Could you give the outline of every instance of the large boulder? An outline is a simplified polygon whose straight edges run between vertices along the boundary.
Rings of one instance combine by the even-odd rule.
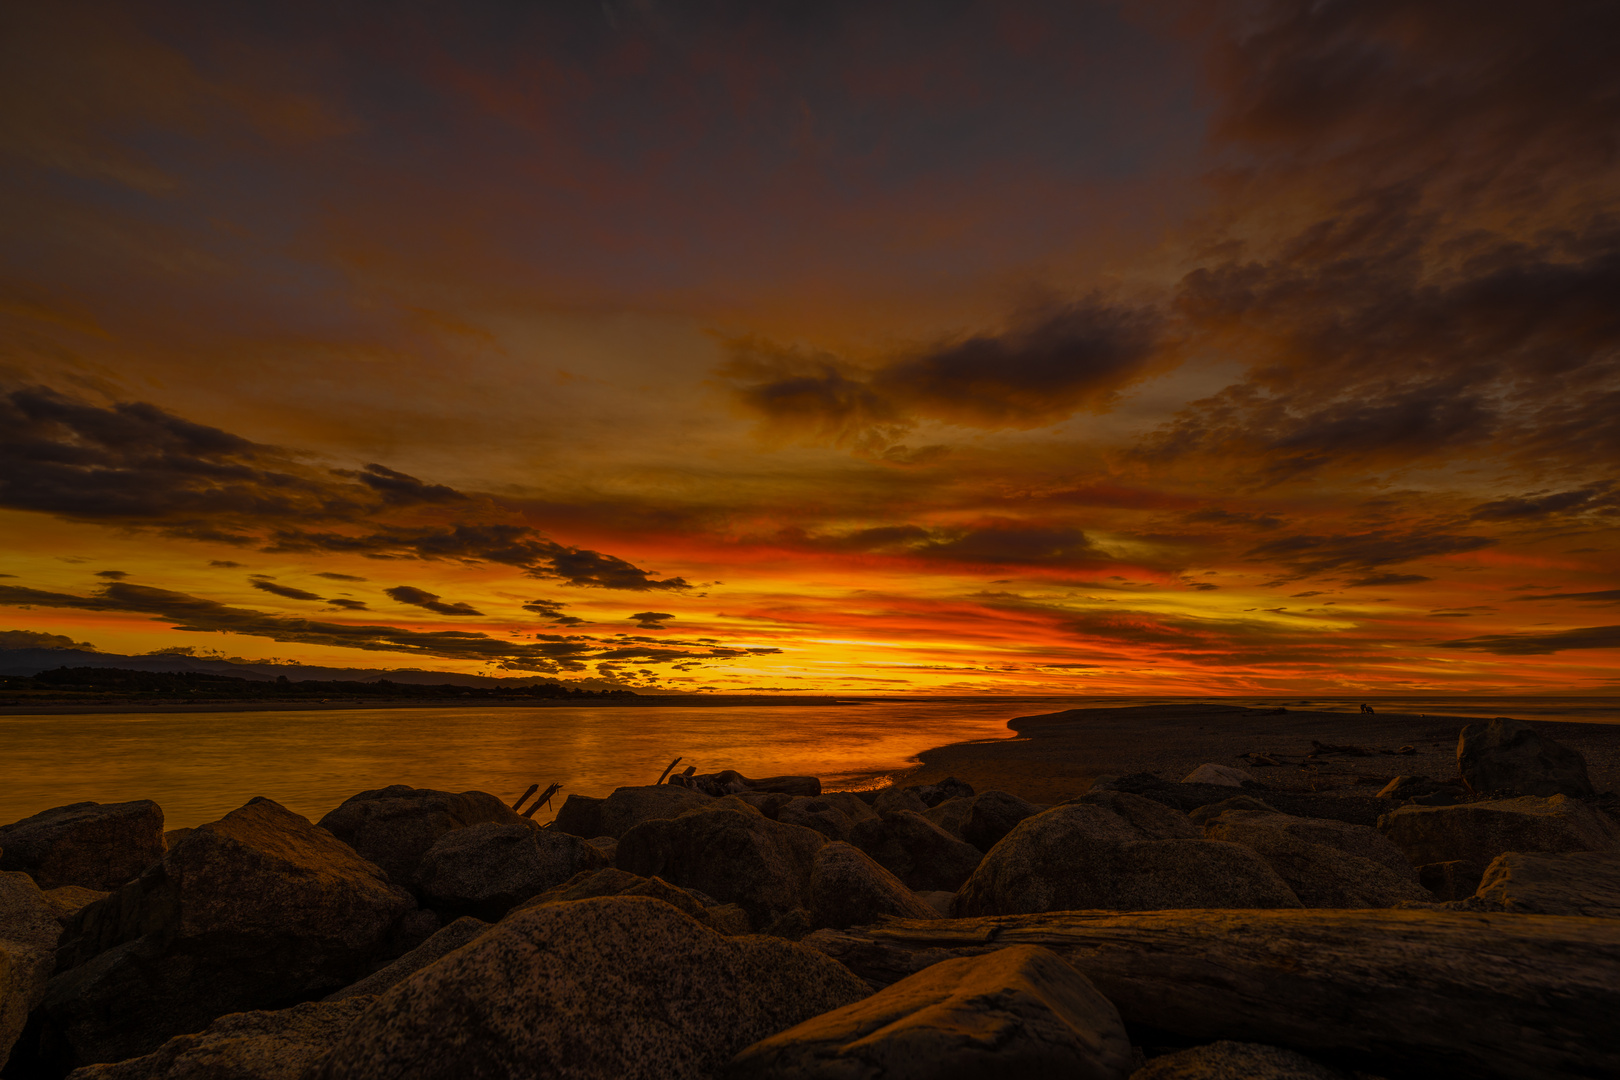
[[[951,835],[963,840],[962,829],[972,805],[973,800],[968,797],[955,797],[936,804],[923,812],[923,816]]]
[[[711,796],[687,788],[666,784],[651,786],[618,788],[606,799],[573,794],[565,801],[552,825],[552,829],[587,838],[606,836],[620,839],[627,830],[645,821],[673,818],[686,811],[711,804]]]
[[[60,922],[65,925],[71,917],[87,906],[110,895],[108,891],[93,890],[77,886],[60,886],[56,888],[42,891],[44,898]]]
[[[1405,805],[1380,817],[1379,829],[1415,866],[1459,860],[1484,868],[1499,855],[1508,852],[1555,852],[1609,850],[1620,844],[1620,829],[1606,814],[1566,795],[1546,797],[1529,796],[1440,807]]]
[[[1204,763],[1183,778],[1182,783],[1212,785],[1224,787],[1241,787],[1254,782],[1255,778],[1247,770],[1215,763]]]
[[[1165,832],[1196,828],[1179,812],[1123,792],[1100,794],[1141,819],[1139,824],[1101,801],[1068,803],[1023,820],[985,856],[982,863],[958,893],[952,911],[959,917],[1089,909],[1150,910],[1185,908],[1259,908],[1300,907],[1300,901],[1260,854],[1249,848],[1228,842],[1187,838],[1157,839]],[[1177,817],[1159,820],[1161,810]]]
[[[394,883],[408,886],[423,855],[446,833],[482,823],[515,824],[524,820],[496,796],[480,791],[456,793],[397,785],[366,791],[352,796],[318,822],[367,860],[382,868]]]
[[[149,1054],[115,1063],[84,1066],[71,1073],[68,1080],[299,1080],[306,1070],[326,1056],[345,1032],[374,1001],[371,997],[359,996],[331,1002],[305,1002],[280,1011],[252,1011],[223,1015],[202,1031],[174,1037]]]
[[[867,987],[840,964],[802,945],[765,937],[728,938],[711,932],[664,902],[644,897],[612,897],[538,906],[514,913],[485,935],[390,990],[350,1028],[331,1055],[309,1075],[310,1080],[469,1080],[528,1080],[540,1076],[564,1076],[581,1080],[676,1080],[714,1076],[738,1050],[764,1037],[866,996]]]
[[[1491,909],[1530,914],[1620,918],[1620,850],[1550,854],[1508,853],[1499,856],[1486,870],[1474,900]]]
[[[151,1052],[170,1036],[199,1030],[220,1015],[319,996],[348,984],[386,954],[392,932],[416,906],[409,892],[389,883],[383,872],[326,831],[268,799],[257,798],[218,821],[196,828],[139,878],[79,912],[64,933],[58,955],[59,974],[52,979],[41,1007],[55,1064],[79,1065],[117,1060]]]
[[[711,897],[674,886],[658,877],[644,877],[613,867],[578,874],[567,882],[524,901],[514,910],[523,910],[537,905],[612,896],[645,896],[669,903],[702,925],[721,933],[751,933],[747,915],[735,904],[720,904]]]
[[[875,923],[886,917],[917,919],[938,918],[938,913],[894,876],[854,846],[843,842],[831,842],[816,853],[811,875],[809,911],[814,926],[840,928]]]
[[[0,828],[0,871],[26,871],[43,890],[70,885],[103,891],[114,889],[130,881],[164,855],[163,816],[160,806],[148,799],[114,804],[83,802],[47,810]]]
[[[889,787],[878,792],[871,805],[874,815],[879,816],[885,813],[900,811],[909,811],[921,814],[930,808],[915,787],[903,788]]]
[[[490,928],[491,924],[470,916],[463,916],[444,926],[419,945],[375,972],[327,996],[322,1000],[331,1002],[361,997],[369,999],[385,992],[425,967],[468,943]]]
[[[46,896],[29,875],[19,872],[0,872],[0,1066],[4,1066],[24,1027],[28,1015],[42,999],[55,964],[55,951],[62,928]]]
[[[786,802],[774,807],[775,813],[766,815],[780,822],[810,828],[833,840],[847,840],[855,822],[832,801],[822,797],[791,797]]]
[[[1497,718],[1486,723],[1467,725],[1460,734],[1457,749],[1458,768],[1465,784],[1475,793],[1484,794],[1499,792],[1539,796],[1566,795],[1579,797],[1594,795],[1583,755],[1543,735],[1531,726],[1510,718]]]
[[[983,852],[987,852],[1013,829],[1019,822],[1040,812],[1044,808],[1007,792],[994,790],[981,793],[968,800],[965,814],[958,832],[963,839]]]
[[[700,808],[671,819],[652,819],[635,826],[621,837],[616,858],[617,868],[646,877],[657,876],[679,887],[698,890],[723,902],[736,903],[745,910],[754,926],[767,926],[786,913],[805,906],[815,854],[829,840],[810,828],[773,821],[759,814],[727,808]]]
[[[1067,1077],[1076,1080],[1125,1080],[1131,1070],[1131,1045],[1117,1009],[1080,973],[1048,949],[1025,945],[937,963],[870,996],[787,1029],[742,1050],[726,1073],[727,1080],[822,1080],[828,1078],[995,1080],[1006,1077]]]
[[[1131,1075],[1130,1080],[1349,1080],[1347,1074],[1325,1066],[1291,1050],[1261,1044],[1221,1041],[1156,1057]]]
[[[606,867],[609,861],[603,852],[577,836],[537,827],[521,820],[513,824],[484,823],[446,833],[420,858],[413,881],[426,905],[448,915],[470,915],[490,922],[498,919],[519,902],[565,882],[579,872]]]
[[[885,811],[879,819],[860,822],[851,830],[850,841],[912,889],[917,891],[956,890],[971,875],[983,856],[974,846],[950,834],[916,811]]]
[[[1306,907],[1339,909],[1392,907],[1403,902],[1427,902],[1433,897],[1418,881],[1416,873],[1409,866],[1400,874],[1385,865],[1332,846],[1303,840],[1283,829],[1243,827],[1226,823],[1225,817],[1208,828],[1209,839],[1236,842],[1259,853]]]

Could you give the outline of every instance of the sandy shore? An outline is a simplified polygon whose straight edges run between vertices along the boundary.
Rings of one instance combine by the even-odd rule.
[[[89,715],[94,714],[325,711],[392,709],[530,708],[573,708],[826,706],[863,703],[830,697],[683,695],[640,695],[632,697],[503,699],[464,701],[452,698],[439,700],[403,699],[356,699],[297,701],[249,701],[63,702],[0,704],[0,715]]]
[[[1456,775],[1456,746],[1461,727],[1484,718],[1398,714],[1365,715],[1291,710],[1285,713],[1236,706],[1188,704],[1180,705],[1082,709],[1009,721],[1016,738],[954,744],[922,752],[918,767],[896,778],[898,784],[930,783],[954,775],[980,791],[999,789],[1045,804],[1083,794],[1097,777],[1146,771],[1177,781],[1204,762],[1250,768],[1240,755],[1253,752],[1274,756],[1282,765],[1251,768],[1256,779],[1276,789],[1338,791],[1369,796],[1397,775],[1422,775],[1441,780]],[[1539,721],[1531,725],[1585,755],[1593,784],[1601,793],[1620,787],[1620,725]],[[1368,756],[1323,754],[1313,764],[1306,762],[1314,741],[1372,749]],[[1407,746],[1414,747],[1411,754],[1383,754]]]

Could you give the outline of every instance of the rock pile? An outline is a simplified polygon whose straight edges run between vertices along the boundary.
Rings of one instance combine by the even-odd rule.
[[[1585,770],[1552,741],[1498,722],[1463,733],[1464,788],[1412,781],[1372,797],[1281,792],[1205,769],[1181,783],[1145,775],[1118,778],[1073,801],[1048,807],[953,780],[870,793],[822,792],[815,777],[750,781],[730,771],[567,801],[549,828],[518,816],[494,795],[391,787],[357,794],[316,823],[257,798],[216,822],[167,834],[152,803],[59,807],[0,830],[20,870],[0,873],[0,1052],[5,1076],[98,1080],[335,1080],[340,1077],[988,1077],[1058,1074],[1107,1080],[1227,1077],[1321,1080],[1463,1071],[1482,1078],[1620,1074],[1620,825],[1574,782]]]

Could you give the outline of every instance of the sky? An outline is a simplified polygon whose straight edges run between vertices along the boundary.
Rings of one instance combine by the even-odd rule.
[[[1606,693],[1620,684],[1620,95],[1620,7],[1605,1],[1212,0],[1208,2],[473,0],[451,3],[59,3],[0,10],[0,644],[524,676],[647,690],[991,694]]]

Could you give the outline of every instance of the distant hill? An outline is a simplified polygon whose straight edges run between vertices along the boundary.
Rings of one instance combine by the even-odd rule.
[[[564,680],[541,675],[495,677],[414,669],[364,669],[254,663],[238,663],[223,659],[170,654],[131,656],[76,649],[54,648],[0,649],[0,676],[30,676],[60,668],[115,668],[147,672],[207,674],[270,682],[282,678],[300,681],[343,681],[366,682],[388,681],[396,684],[453,685],[485,689],[515,688],[540,684],[558,684],[575,689],[619,689],[603,680]]]

